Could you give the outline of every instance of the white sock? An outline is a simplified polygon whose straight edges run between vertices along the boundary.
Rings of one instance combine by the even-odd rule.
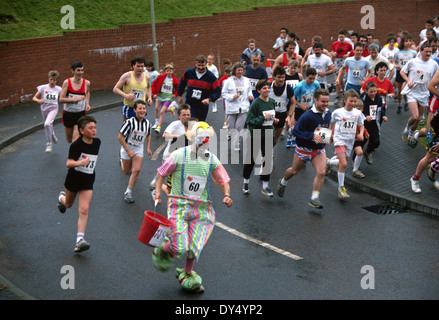
[[[247,184],[249,183],[249,179],[244,179],[244,183],[248,183]]]
[[[357,155],[354,161],[353,171],[355,172],[355,171],[359,170],[359,169],[363,156],[359,156]]]
[[[263,189],[264,189],[268,188],[269,184],[269,182],[267,181],[263,181]]]
[[[77,243],[82,239],[84,238],[84,233],[77,233],[76,243],[77,241]]]
[[[338,172],[338,181],[339,187],[343,187],[344,186],[344,182],[345,174],[344,172]]]
[[[417,140],[419,139],[419,132],[416,132],[414,135],[414,139]]]
[[[319,193],[319,191],[315,191],[313,190],[312,194],[311,199],[317,199],[319,196],[320,191]]]
[[[127,187],[126,191],[124,192],[127,193],[131,194],[132,193],[132,189]]]
[[[280,182],[281,185],[286,186],[288,182],[289,181],[286,181],[283,177]]]

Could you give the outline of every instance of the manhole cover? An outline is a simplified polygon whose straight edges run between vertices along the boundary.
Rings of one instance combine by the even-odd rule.
[[[374,213],[383,215],[396,214],[405,212],[402,208],[392,204],[385,204],[383,205],[375,205],[364,207],[363,208],[369,211]]]

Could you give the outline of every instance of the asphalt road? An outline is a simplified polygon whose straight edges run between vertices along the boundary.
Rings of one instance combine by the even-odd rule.
[[[201,275],[206,292],[200,295],[187,294],[181,290],[172,272],[162,273],[155,270],[151,262],[152,249],[138,241],[137,237],[145,210],[153,210],[153,203],[147,187],[160,163],[160,158],[154,161],[145,158],[141,175],[133,195],[136,201],[132,204],[124,203],[123,196],[128,180],[119,167],[117,134],[121,123],[119,107],[92,114],[97,118],[98,136],[102,141],[96,174],[95,189],[90,209],[86,238],[91,244],[91,249],[78,255],[73,252],[77,220],[77,203],[62,216],[57,209],[57,194],[62,190],[66,172],[65,164],[68,152],[61,123],[55,126],[59,141],[51,154],[44,153],[44,133],[39,131],[24,138],[0,152],[0,207],[1,217],[0,240],[0,273],[16,286],[36,299],[76,299],[215,300],[370,299],[437,299],[439,295],[439,248],[439,218],[428,215],[404,211],[388,215],[374,214],[363,207],[384,203],[369,195],[349,188],[351,198],[345,201],[337,199],[337,182],[327,176],[320,198],[325,207],[321,210],[311,208],[306,204],[311,194],[314,171],[311,165],[290,181],[284,198],[275,197],[267,200],[261,193],[261,184],[257,176],[252,176],[249,195],[242,195],[242,164],[225,164],[231,179],[231,187],[234,206],[228,209],[222,202],[220,189],[213,185],[213,203],[219,222],[194,269]],[[274,169],[270,184],[274,191],[277,181],[292,161],[292,151],[283,147],[285,139],[281,139],[275,150]],[[210,113],[207,121],[216,128],[221,128],[224,116],[221,110],[217,114]],[[62,284],[66,275],[74,276],[74,289],[63,289]],[[153,132],[152,143],[153,152],[163,141]],[[166,215],[165,205],[161,205],[157,211]],[[184,259],[175,264],[182,268]],[[168,114],[165,124],[173,120]],[[147,117],[152,120],[152,111]]]

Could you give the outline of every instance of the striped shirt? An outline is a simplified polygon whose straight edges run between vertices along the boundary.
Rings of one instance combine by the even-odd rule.
[[[211,162],[212,166],[211,178],[219,186],[229,183],[230,179],[225,169],[216,156],[212,153],[210,153],[208,158],[201,156],[195,157],[193,152],[191,152],[191,146],[186,146],[188,147],[178,149],[170,155],[162,166],[157,169],[158,173],[162,176],[168,176],[172,174],[172,186],[171,195],[183,195],[190,197],[190,195],[182,192],[182,180],[185,181],[194,178],[194,182],[197,177],[208,178]],[[206,182],[199,198],[204,200],[208,200],[208,187]],[[182,166],[184,162],[184,172],[182,178]],[[185,151],[186,148],[186,156],[184,159]]]
[[[146,136],[151,135],[151,128],[149,120],[145,118],[141,121],[138,120],[136,116],[135,116],[128,119],[123,123],[121,129],[118,131],[123,134],[125,140],[129,145],[140,146],[144,143]]]

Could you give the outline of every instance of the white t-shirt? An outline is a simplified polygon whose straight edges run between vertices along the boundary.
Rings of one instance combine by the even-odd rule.
[[[347,146],[347,149],[352,149],[353,144],[354,144],[357,132],[357,127],[364,125],[364,117],[362,116],[362,112],[355,108],[349,112],[344,108],[340,108],[335,110],[332,114],[331,122],[334,126],[334,132],[333,136],[334,146],[343,145]]]
[[[168,126],[165,130],[164,133],[181,136],[185,134],[185,128],[183,124],[180,120],[176,120],[171,123]],[[169,154],[169,150],[173,139],[170,139],[163,153],[163,159],[167,158]],[[182,137],[182,141],[184,141],[184,137]],[[182,148],[185,145],[181,145]]]
[[[420,95],[429,95],[429,91],[427,88],[428,84],[431,80],[436,72],[439,70],[439,66],[436,62],[431,59],[424,61],[419,58],[415,58],[408,61],[406,65],[401,70],[407,75],[409,80],[413,83],[413,87],[411,89],[407,84],[404,88],[401,93],[401,94],[405,95],[409,93]]]
[[[41,85],[37,87],[37,91],[39,92],[41,97],[44,101],[44,103],[40,105],[41,110],[44,111],[49,111],[49,110],[58,108],[58,105],[59,95],[61,91],[61,87],[56,85],[52,88],[47,84],[45,85]]]
[[[327,56],[327,55],[323,54],[322,53],[320,57],[318,57],[314,54],[313,54],[308,57],[306,64],[305,62],[305,64],[310,66],[310,67],[314,68],[319,72],[325,72],[327,71],[329,66],[333,64],[332,59]],[[316,79],[320,83],[326,83],[326,76],[321,77],[317,74]]]
[[[384,56],[386,58],[393,64],[396,62],[394,62],[395,54],[400,50],[397,48],[395,46],[393,50],[390,50],[389,46],[387,46],[380,51],[380,55]]]

